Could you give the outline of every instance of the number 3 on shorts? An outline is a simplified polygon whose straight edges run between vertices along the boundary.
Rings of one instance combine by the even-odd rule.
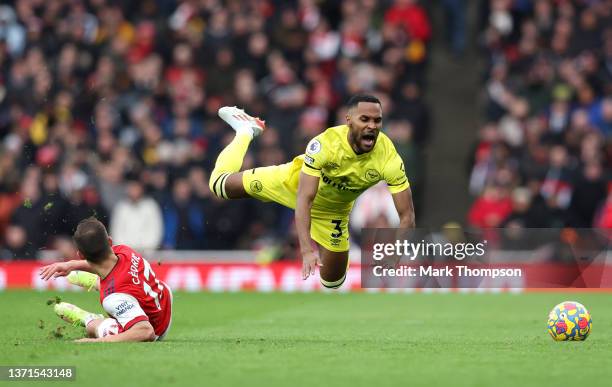
[[[341,224],[341,220],[332,220],[331,223],[335,224],[334,230],[337,230],[337,232],[332,232],[331,235],[332,238],[339,238],[342,234]]]

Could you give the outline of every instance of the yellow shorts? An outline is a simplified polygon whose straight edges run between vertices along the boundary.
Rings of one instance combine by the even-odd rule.
[[[285,164],[251,169],[243,171],[243,185],[247,193],[254,198],[266,202],[272,201],[293,209],[296,207],[297,190],[299,175],[301,168],[300,161],[295,160]],[[337,211],[318,205],[315,200],[311,212],[311,227],[310,234],[312,239],[328,250],[336,252],[349,251],[349,238],[348,223],[350,210]]]

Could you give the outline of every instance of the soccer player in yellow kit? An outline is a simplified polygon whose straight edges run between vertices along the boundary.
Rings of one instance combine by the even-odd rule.
[[[356,198],[367,189],[382,180],[386,181],[400,219],[400,228],[414,227],[414,212],[411,192],[403,163],[389,138],[382,131],[382,109],[380,101],[376,97],[368,95],[357,95],[348,100],[347,124],[329,128],[310,141],[304,154],[285,164],[239,171],[251,140],[265,130],[265,121],[250,116],[237,107],[222,107],[217,114],[236,131],[236,136],[219,155],[210,178],[210,188],[216,196],[226,199],[253,197],[263,201],[273,201],[295,210],[297,231],[303,262],[302,272],[304,280],[314,274],[315,266],[320,265],[320,281],[326,288],[338,288],[344,282],[348,265],[349,236],[348,227],[349,214]],[[312,246],[311,237],[318,245],[318,251]]]

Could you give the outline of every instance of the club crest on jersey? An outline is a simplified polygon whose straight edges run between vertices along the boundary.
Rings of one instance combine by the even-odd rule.
[[[252,191],[258,193],[262,191],[263,187],[262,183],[258,180],[255,180],[250,183],[251,192]]]
[[[316,154],[320,152],[321,148],[322,147],[320,142],[318,140],[314,139],[312,140],[311,140],[307,147],[307,153],[310,154]]]
[[[368,169],[365,174],[365,178],[369,181],[371,182],[375,182],[379,180],[380,179],[380,175],[377,170],[372,169]]]

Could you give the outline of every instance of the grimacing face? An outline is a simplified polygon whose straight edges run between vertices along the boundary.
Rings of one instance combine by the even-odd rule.
[[[360,102],[349,110],[346,117],[349,130],[349,143],[355,152],[359,154],[370,152],[374,148],[379,133],[382,127],[382,109],[380,104],[372,102]]]

